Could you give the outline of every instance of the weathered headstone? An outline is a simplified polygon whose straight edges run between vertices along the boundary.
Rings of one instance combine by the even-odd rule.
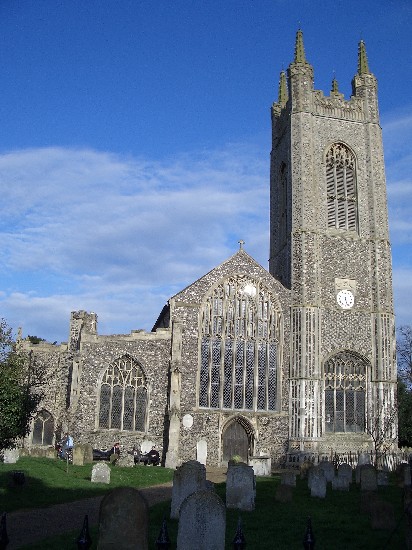
[[[246,511],[252,511],[255,507],[255,489],[256,489],[254,472],[252,467],[242,463],[230,463],[227,471],[226,492],[226,504],[227,508],[234,508]]]
[[[371,464],[371,458],[369,453],[365,452],[361,453],[360,452],[358,459],[358,465],[360,466],[368,464]]]
[[[143,496],[135,489],[128,487],[122,487],[114,490],[106,495],[101,502],[99,516],[99,533],[98,550],[148,550],[148,506]]]
[[[105,463],[101,462],[94,465],[92,469],[91,482],[97,483],[101,483],[110,484],[110,472],[111,474],[110,467]]]
[[[292,486],[280,484],[279,486],[278,484],[275,494],[275,500],[282,503],[291,502],[293,498],[293,490]]]
[[[377,477],[375,468],[373,466],[365,465],[361,467],[360,475],[361,477],[361,491],[377,491]]]
[[[318,468],[314,468],[311,472],[310,483],[311,497],[326,498],[326,493],[327,481],[323,470]]]
[[[271,476],[271,457],[269,456],[259,455],[261,456],[256,456],[250,457],[248,463],[253,469],[256,476],[265,476],[263,477]]]
[[[292,487],[296,487],[296,473],[294,472],[285,472],[281,474],[281,484],[284,485],[288,485]]]
[[[141,453],[144,454],[148,453],[152,448],[154,445],[155,447],[155,443],[149,440],[144,440],[141,445]]]
[[[15,464],[19,459],[19,451],[18,447],[13,449],[5,449],[3,452],[3,462],[6,464]]]
[[[353,472],[352,467],[348,464],[344,463],[339,465],[337,472],[337,476],[340,478],[344,478],[348,479],[349,483],[352,483],[353,476]]]
[[[380,486],[388,486],[389,484],[389,473],[386,471],[379,470],[377,473],[377,485]]]
[[[332,489],[334,490],[345,491],[349,491],[350,486],[350,482],[348,477],[342,476],[335,476],[332,480]]]
[[[411,469],[409,465],[407,464],[405,464],[403,470],[403,481],[404,487],[410,487],[411,485]]]
[[[207,456],[207,441],[205,440],[201,440],[197,442],[197,461],[202,464],[206,466]]]
[[[84,451],[83,447],[80,443],[79,445],[75,445],[73,448],[73,465],[82,466],[84,465]]]
[[[93,463],[93,449],[92,445],[88,444],[89,443],[85,443],[81,445],[83,445],[84,453],[84,464],[89,464]]]
[[[134,456],[128,453],[127,453],[119,455],[121,456],[116,460],[116,466],[127,467],[134,467]]]
[[[309,490],[311,487],[312,479],[320,473],[323,475],[324,475],[323,470],[322,470],[316,465],[317,466],[313,466],[310,470],[308,470],[308,484]]]
[[[189,461],[184,463],[175,470],[174,474],[172,491],[171,514],[171,518],[178,519],[180,507],[186,497],[193,493],[201,490],[205,490],[206,486],[206,469],[204,465],[196,461]]]
[[[373,501],[370,506],[370,511],[371,525],[372,529],[377,530],[383,529],[386,530],[392,530],[395,528],[396,524],[393,506],[391,503],[379,500]]]
[[[87,443],[78,443],[73,448],[73,464],[80,465],[91,463],[93,463],[93,450],[91,445]]]
[[[406,546],[407,550],[412,550],[412,502],[410,503],[409,503],[405,510],[406,514],[405,536],[405,538]]]
[[[300,475],[301,479],[304,479],[308,477],[309,473],[309,472],[314,466],[313,462],[306,460],[300,466]]]
[[[323,472],[327,482],[331,482],[335,475],[334,463],[325,460],[320,462],[318,466]]]
[[[46,450],[46,458],[55,459],[56,459],[57,455],[56,449],[53,447],[48,447]]]
[[[226,513],[224,504],[218,495],[209,491],[198,491],[186,497],[181,506],[177,540],[177,550],[213,550],[224,550],[225,546]]]

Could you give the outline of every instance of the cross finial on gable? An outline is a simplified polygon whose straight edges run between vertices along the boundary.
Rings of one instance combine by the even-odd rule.
[[[240,246],[239,249],[242,250],[243,250],[243,246],[245,243],[245,241],[241,239],[241,240],[238,241]]]

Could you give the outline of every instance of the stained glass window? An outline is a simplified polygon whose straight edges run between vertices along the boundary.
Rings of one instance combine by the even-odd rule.
[[[103,376],[100,390],[99,413],[99,428],[115,429],[133,431],[144,431],[146,425],[147,391],[146,379],[140,366],[135,360],[128,356],[124,356],[113,363],[109,366]]]
[[[366,361],[356,354],[346,351],[333,355],[325,364],[324,369],[325,393],[325,432],[363,432],[365,427],[365,404],[366,382]]]
[[[247,410],[276,410],[277,406],[278,373],[277,362],[279,337],[280,315],[276,301],[269,291],[248,277],[239,276],[227,279],[214,289],[205,302],[202,309],[202,337],[200,347],[199,406],[211,408]]]
[[[39,412],[34,421],[32,440],[32,443],[36,445],[53,445],[54,429],[54,419],[52,415],[47,411],[43,409]]]

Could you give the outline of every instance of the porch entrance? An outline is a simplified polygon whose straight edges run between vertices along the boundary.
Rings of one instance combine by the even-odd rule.
[[[248,432],[239,420],[235,420],[225,429],[223,436],[223,462],[227,462],[235,456],[240,457],[242,461],[247,463],[248,459],[250,444],[250,433],[248,436]]]

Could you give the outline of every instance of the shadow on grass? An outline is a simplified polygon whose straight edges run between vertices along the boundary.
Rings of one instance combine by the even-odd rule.
[[[251,550],[290,550],[302,548],[309,515],[312,520],[313,529],[316,540],[316,550],[337,550],[400,549],[405,547],[404,528],[404,515],[402,505],[402,489],[395,484],[378,489],[379,498],[391,503],[394,509],[397,526],[393,532],[372,530],[369,517],[360,510],[361,493],[358,486],[352,484],[350,492],[332,491],[329,485],[325,499],[311,498],[306,481],[298,479],[294,489],[292,502],[280,503],[275,500],[275,491],[280,482],[278,475],[271,478],[257,478],[256,509],[252,512],[240,512],[236,510],[226,510],[226,550],[232,550],[239,514],[241,517],[247,548]],[[170,502],[164,502],[150,507],[149,540],[149,550],[156,550],[155,542],[160,530],[163,517],[170,518]],[[74,542],[80,531],[80,525],[79,530],[45,541],[40,545],[27,546],[26,549],[39,550],[65,549],[74,548]],[[171,548],[176,548],[178,525],[176,520],[167,519],[169,535],[172,542]],[[225,501],[225,483],[215,485],[215,491]],[[93,542],[92,550],[97,548],[98,527],[90,529]]]
[[[138,488],[146,487],[171,481],[173,475],[173,471],[163,468],[146,467],[122,468],[110,465],[111,473],[110,485],[95,483],[91,483],[92,464],[81,466],[69,465],[68,470],[65,462],[57,460],[43,458],[23,457],[15,464],[0,464],[0,512],[8,512],[32,508],[36,508],[104,495],[116,487],[127,486]],[[13,471],[23,471],[26,482],[22,485],[16,485],[13,481]]]

